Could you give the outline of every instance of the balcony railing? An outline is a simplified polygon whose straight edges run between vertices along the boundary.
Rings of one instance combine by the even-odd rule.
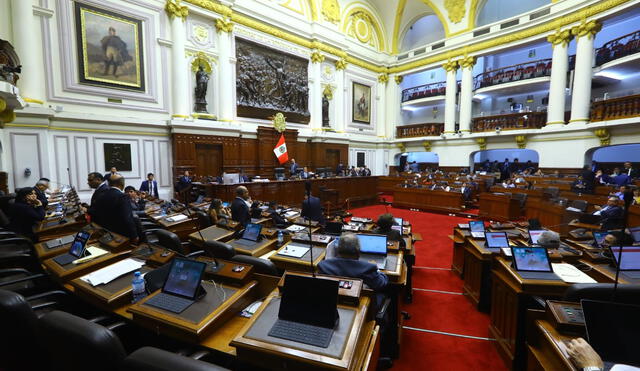
[[[498,128],[502,130],[538,129],[545,126],[547,114],[546,112],[523,112],[521,113],[517,113],[473,118],[472,127],[472,132],[485,132],[494,131]]]
[[[474,88],[477,89],[501,84],[511,82],[546,76],[550,76],[551,72],[552,63],[551,59],[546,59],[514,65],[488,71],[478,75],[475,77]]]
[[[633,95],[599,101],[592,103],[591,114],[591,121],[595,122],[627,118],[640,116],[640,95]]]
[[[444,123],[426,123],[422,124],[418,124],[399,126],[397,128],[396,138],[406,138],[428,136],[439,136],[444,130]]]
[[[419,86],[403,90],[402,97],[402,102],[404,102],[424,98],[445,95],[446,93],[446,82],[436,82],[438,83],[433,83]]]
[[[610,41],[606,43],[600,48],[596,49],[596,67],[622,57],[640,52],[640,30],[639,30]]]

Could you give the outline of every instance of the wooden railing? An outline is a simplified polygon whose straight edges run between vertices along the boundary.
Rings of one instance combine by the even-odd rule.
[[[605,43],[602,47],[596,50],[596,66],[599,66],[603,64],[622,57],[640,52],[640,30],[638,30]]]
[[[631,95],[633,96],[628,96],[604,100],[592,103],[591,112],[591,122],[595,122],[640,116],[640,95]]]
[[[423,124],[418,124],[399,126],[397,128],[396,138],[408,138],[412,137],[433,136],[439,136],[444,130],[444,123],[425,123]]]
[[[505,114],[503,115],[478,117],[473,118],[472,128],[472,132],[482,132],[495,131],[498,127],[501,130],[536,129],[545,126],[547,114],[546,112],[524,112],[522,113]]]
[[[414,87],[403,90],[402,95],[402,102],[424,98],[436,96],[442,96],[446,94],[446,82],[443,81]]]
[[[474,84],[475,89],[483,88],[510,82],[517,81],[546,76],[550,76],[552,64],[550,59],[546,59],[536,61],[518,64],[488,71],[485,72],[476,76]]]

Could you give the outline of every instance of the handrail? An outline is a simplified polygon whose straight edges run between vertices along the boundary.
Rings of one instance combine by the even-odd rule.
[[[433,136],[437,136],[441,135],[444,130],[444,123],[424,123],[420,124],[417,124],[398,126],[396,130],[396,138],[409,138],[414,137]]]
[[[502,130],[511,130],[534,129],[542,128],[546,124],[547,112],[523,112],[521,113],[517,113],[489,116],[485,116],[473,118],[472,127],[472,132],[485,132],[494,131],[499,128]]]
[[[609,41],[596,50],[596,66],[600,66],[603,64],[622,57],[640,52],[640,30],[638,30]]]
[[[474,79],[474,89],[482,88],[509,82],[522,80],[546,76],[551,76],[552,58],[540,60],[517,64],[487,71],[477,75]]]
[[[591,122],[595,122],[627,118],[640,116],[640,95],[630,95],[632,96],[627,96],[615,98],[593,102],[591,108]]]
[[[411,100],[429,97],[442,95],[446,95],[446,84],[445,80],[440,82],[426,84],[410,88],[404,89],[402,93],[402,102],[405,102]]]

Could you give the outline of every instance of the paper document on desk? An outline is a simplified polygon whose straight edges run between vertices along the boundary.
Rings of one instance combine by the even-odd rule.
[[[584,273],[574,266],[570,264],[562,263],[552,263],[552,268],[555,273],[565,282],[570,283],[596,283],[596,281],[589,276]]]
[[[179,222],[187,219],[188,218],[186,215],[182,214],[178,214],[167,218],[165,219],[169,222]]]
[[[296,225],[295,224],[286,228],[287,230],[295,232],[298,232],[306,228],[304,226]]]
[[[89,255],[85,257],[73,261],[73,264],[79,264],[92,260],[108,253],[108,251],[100,248],[96,246],[89,246],[85,249],[89,252]]]
[[[278,252],[278,255],[286,256],[291,257],[300,258],[306,254],[309,250],[309,248],[304,246],[292,243],[290,243],[284,246],[286,247]]]
[[[567,207],[566,210],[569,211],[578,212],[582,212],[582,210],[572,207]]]
[[[144,264],[144,262],[129,258],[98,270],[80,278],[82,280],[94,286],[102,284],[106,284],[121,276],[140,269]]]
[[[284,213],[284,216],[287,218],[291,218],[296,217],[300,215],[300,213],[296,211],[288,211]]]

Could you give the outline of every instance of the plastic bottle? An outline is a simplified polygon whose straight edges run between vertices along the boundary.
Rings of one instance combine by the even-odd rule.
[[[146,296],[145,286],[145,282],[141,275],[141,271],[136,271],[134,275],[134,277],[132,281],[132,292],[133,298],[132,302],[134,303],[138,301]]]
[[[283,233],[282,231],[278,231],[277,240],[277,242],[278,246],[282,246],[284,241],[283,240]]]

